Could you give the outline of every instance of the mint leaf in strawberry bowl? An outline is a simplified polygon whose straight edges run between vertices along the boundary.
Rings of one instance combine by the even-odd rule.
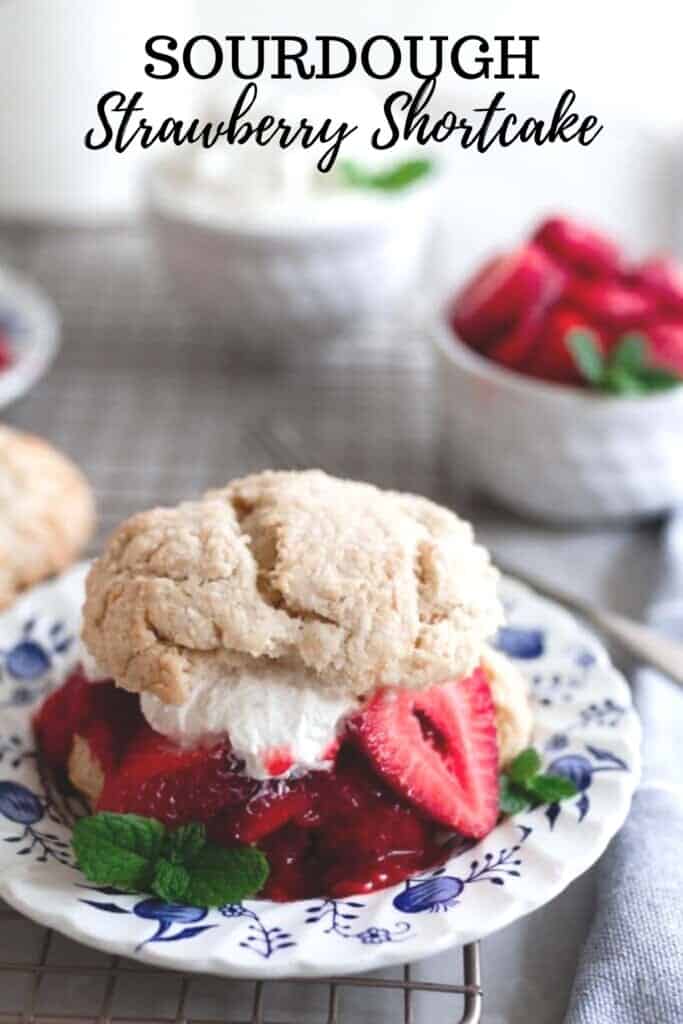
[[[596,337],[592,331],[575,329],[569,332],[565,339],[565,343],[574,359],[576,365],[586,382],[598,388],[603,378],[605,370],[605,361],[601,350],[597,343]]]
[[[593,331],[576,329],[568,333],[565,342],[583,379],[594,389],[618,396],[637,396],[668,390],[683,384],[683,377],[674,370],[656,364],[653,360],[650,343],[646,334],[638,332],[630,332],[622,335],[618,342],[607,355],[603,354]]]
[[[254,847],[246,846],[228,849],[208,843],[204,825],[192,823],[170,832],[158,821],[138,815],[102,812],[78,820],[74,826],[72,843],[77,863],[88,880],[98,885],[112,886],[130,892],[153,893],[167,902],[207,908],[236,903],[256,895],[264,886],[268,876],[268,863],[263,853]]]

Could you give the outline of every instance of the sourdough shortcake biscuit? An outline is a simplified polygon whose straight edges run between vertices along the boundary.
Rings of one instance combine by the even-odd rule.
[[[94,522],[94,504],[91,491],[85,479],[73,463],[44,441],[0,425],[0,608],[6,608],[27,587],[63,569],[74,560],[91,535]]]
[[[258,670],[259,663],[301,669],[321,687],[363,697],[381,684],[419,689],[470,673],[480,661],[483,645],[503,620],[496,590],[497,576],[484,549],[475,544],[470,525],[426,499],[333,478],[320,471],[264,473],[247,477],[176,508],[157,508],[128,519],[115,532],[88,576],[83,638],[101,670],[129,690],[152,693],[167,703],[182,704],[197,679],[229,679],[238,669]]]
[[[505,766],[530,744],[533,720],[526,681],[521,673],[509,659],[499,652],[488,648],[482,656],[482,665],[488,676],[491,689],[491,696],[496,710],[496,724],[500,765]]]
[[[90,803],[94,805],[101,794],[106,779],[102,765],[87,739],[77,734],[73,738],[71,750],[68,758],[67,773],[70,781],[75,788],[83,794]]]

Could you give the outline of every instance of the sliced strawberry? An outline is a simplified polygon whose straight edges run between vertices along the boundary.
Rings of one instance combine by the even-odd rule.
[[[605,342],[603,334],[589,323],[585,315],[568,307],[557,307],[548,316],[543,326],[537,343],[523,367],[529,375],[552,382],[570,385],[577,385],[585,383],[568,345],[568,338],[574,330],[589,331],[598,346],[604,350]]]
[[[677,322],[662,322],[650,326],[645,333],[649,343],[649,361],[654,364],[674,371],[683,375],[683,321]]]
[[[545,313],[535,310],[522,318],[518,324],[487,350],[487,357],[491,360],[512,370],[522,370],[536,345]]]
[[[246,801],[258,785],[240,773],[226,742],[209,747],[182,748],[156,733],[145,724],[125,752],[116,774],[107,780],[98,804],[98,810],[137,813],[154,818],[172,827],[191,821],[208,821],[224,807]]]
[[[341,861],[347,867],[351,862],[362,860],[373,861],[400,853],[404,855],[421,855],[430,842],[431,826],[414,807],[396,799],[391,792],[373,805],[364,809],[370,812],[364,816],[355,813],[339,814],[336,818],[331,815],[318,839],[318,852],[331,860]]]
[[[334,899],[340,899],[355,895],[363,895],[391,886],[424,869],[430,862],[426,860],[424,854],[407,854],[383,859],[379,863],[368,860],[357,864],[339,864],[325,875],[325,891]],[[439,862],[438,850],[432,857],[431,863]]]
[[[144,723],[137,695],[119,689],[112,683],[104,684],[91,684],[93,691],[91,700],[92,710],[90,717],[79,726],[77,732],[87,742],[91,752],[98,761],[107,778],[117,769],[126,748]]]
[[[537,245],[524,245],[511,253],[488,262],[464,287],[456,296],[451,307],[451,323],[455,331],[466,343],[483,350],[505,331],[516,324],[521,317],[534,309],[545,309],[560,296],[566,281],[566,275]]]
[[[94,696],[97,686],[89,681],[79,668],[74,671],[60,687],[50,694],[40,707],[33,719],[34,728],[41,751],[52,766],[58,769],[65,769],[74,736],[92,716],[94,703]]]
[[[195,747],[182,747],[156,732],[145,722],[127,747],[122,763],[122,775],[130,788],[144,785],[149,780],[158,776],[175,774],[187,768],[191,768],[205,764],[214,748],[201,746]]]
[[[580,311],[591,321],[608,330],[628,331],[646,325],[656,314],[657,302],[651,295],[616,282],[601,280],[592,281],[575,278],[568,285],[565,297],[566,303]]]
[[[287,826],[265,839],[259,845],[268,859],[270,870],[267,882],[262,894],[264,898],[279,901],[289,901],[316,896],[320,893],[316,872],[308,856],[311,843],[309,833],[293,826]]]
[[[217,816],[211,823],[209,831],[212,839],[220,844],[229,846],[238,843],[254,843],[277,831],[296,819],[303,819],[312,806],[313,802],[311,796],[303,786],[270,784],[263,787],[263,791],[254,796],[246,805],[225,811]]]
[[[378,692],[354,723],[359,741],[379,775],[398,793],[433,819],[468,836],[479,838],[487,834],[495,824],[498,814],[498,753],[494,707],[486,674],[479,668],[467,679],[435,686],[423,692],[387,688]]]
[[[655,297],[666,311],[679,315],[683,315],[683,268],[679,262],[667,257],[661,257],[649,261],[636,268],[631,275],[634,285],[647,291]]]
[[[466,342],[473,345],[487,342],[492,331],[489,325],[485,323],[483,331],[477,330],[477,319],[478,295],[487,289],[486,283],[489,278],[498,274],[505,263],[506,259],[505,255],[497,255],[484,262],[482,266],[467,281],[453,298],[450,305],[449,318],[453,330]]]
[[[262,758],[264,767],[269,777],[274,777],[285,775],[295,765],[295,760],[289,748],[287,746],[269,749]]]
[[[533,236],[534,241],[555,258],[576,272],[588,275],[611,276],[619,271],[620,257],[619,248],[611,239],[592,229],[564,217],[554,217],[546,220],[538,227]]]

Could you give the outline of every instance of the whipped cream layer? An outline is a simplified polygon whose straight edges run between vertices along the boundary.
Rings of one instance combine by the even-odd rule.
[[[347,717],[358,708],[358,700],[334,693],[326,693],[307,679],[305,672],[260,667],[252,672],[240,671],[234,678],[197,680],[188,701],[180,705],[167,704],[150,693],[143,693],[139,699],[143,715],[154,730],[181,744],[192,746],[228,736],[235,755],[244,761],[246,774],[257,779],[266,779],[296,772],[331,768],[337,739]]]

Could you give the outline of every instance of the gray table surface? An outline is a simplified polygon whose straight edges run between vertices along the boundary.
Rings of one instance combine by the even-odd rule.
[[[439,438],[429,347],[419,328],[386,323],[364,331],[362,337],[341,339],[298,352],[294,363],[280,368],[249,367],[231,350],[220,328],[199,322],[179,306],[143,225],[81,230],[0,225],[0,261],[34,278],[57,302],[63,321],[63,347],[52,370],[31,394],[5,412],[6,421],[45,436],[74,456],[92,480],[99,501],[100,523],[93,553],[111,527],[126,515],[154,503],[172,502],[273,463],[273,435],[306,461],[314,451],[316,461],[332,472],[422,493],[445,502],[475,521],[480,538],[507,558],[621,611],[639,615],[651,591],[658,538],[654,528],[566,532],[522,522],[469,494],[458,467],[451,464]],[[591,916],[593,888],[590,872],[548,907],[483,942],[486,1020],[490,1024],[555,1024],[563,1017],[578,951]],[[362,1021],[394,1020],[381,999],[363,1003]],[[451,974],[452,958],[439,957],[424,968],[427,976],[438,979]],[[145,1015],[152,1015],[152,998],[164,999],[163,983],[156,996],[146,995]],[[94,954],[72,948],[70,954],[89,960]],[[9,991],[0,983],[0,1012]],[[0,944],[17,941],[4,928]],[[299,1006],[296,1021],[313,1019]],[[22,925],[28,943],[32,926]],[[86,998],[80,988],[69,997]]]

